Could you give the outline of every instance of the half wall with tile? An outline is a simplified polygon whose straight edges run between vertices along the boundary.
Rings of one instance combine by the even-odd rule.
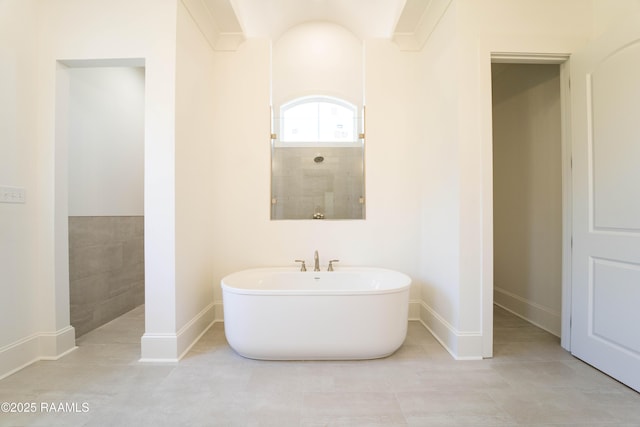
[[[80,336],[112,320],[144,303],[144,216],[139,216],[78,216],[69,218],[70,308],[70,321],[76,332],[76,336]]]

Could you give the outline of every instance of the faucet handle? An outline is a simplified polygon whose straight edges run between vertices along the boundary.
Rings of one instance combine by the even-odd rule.
[[[327,270],[328,271],[334,271],[332,263],[335,262],[339,262],[339,260],[337,259],[332,259],[334,260],[329,260],[329,264]]]
[[[303,272],[307,271],[305,263],[305,260],[302,260],[296,259],[295,262],[300,262],[301,264],[301,266],[300,271]]]

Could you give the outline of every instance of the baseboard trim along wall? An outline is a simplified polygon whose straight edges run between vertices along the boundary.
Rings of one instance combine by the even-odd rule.
[[[164,333],[160,334],[146,333],[141,337],[141,355],[140,362],[178,362],[200,338],[216,321],[215,312],[215,304],[212,303],[207,306],[176,333]]]
[[[553,311],[546,307],[498,287],[494,287],[494,304],[525,320],[542,329],[558,337],[561,337],[561,313]]]
[[[421,300],[410,300],[409,303],[408,316],[408,320],[411,321],[420,321]]]
[[[75,330],[71,325],[54,332],[36,333],[0,348],[0,380],[40,360],[56,360],[72,351],[76,349],[75,342]]]
[[[223,322],[224,320],[224,310],[223,303],[221,302],[215,302],[214,304],[215,318],[215,322]]]
[[[420,304],[420,321],[452,356],[455,360],[478,360],[482,359],[482,332],[471,332],[459,331],[455,328],[423,301]]]

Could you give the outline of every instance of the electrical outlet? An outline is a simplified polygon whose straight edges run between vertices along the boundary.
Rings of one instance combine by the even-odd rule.
[[[25,203],[25,189],[21,187],[0,186],[0,203]]]

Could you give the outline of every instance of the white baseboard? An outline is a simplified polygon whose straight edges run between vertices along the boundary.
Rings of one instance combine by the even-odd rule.
[[[215,323],[215,304],[211,303],[206,307],[177,332],[173,333],[152,334],[146,333],[142,336],[141,343],[141,362],[178,362],[210,327]]]
[[[471,332],[459,331],[449,323],[423,301],[421,300],[419,308],[420,314],[419,320],[456,360],[478,360],[482,359],[482,334],[479,332]]]
[[[75,328],[68,326],[58,331],[52,332],[36,333],[0,348],[0,379],[4,378],[22,369],[35,362],[42,360],[56,360],[75,349]]]
[[[408,319],[410,321],[419,321],[420,319],[420,313],[421,301],[419,300],[410,300],[409,302]]]
[[[213,324],[215,321],[215,308],[213,302],[206,307],[177,332],[177,348],[178,360],[184,357],[191,348]]]
[[[75,343],[75,330],[72,326],[68,326],[54,333],[40,333],[40,344],[41,360],[56,360],[76,348]]]
[[[214,305],[214,309],[215,317],[214,315],[215,322],[224,322],[224,310],[223,303],[221,302],[215,302]]]
[[[561,337],[561,313],[553,311],[548,308],[522,297],[498,287],[494,287],[494,304],[529,322],[542,329],[556,336]]]

